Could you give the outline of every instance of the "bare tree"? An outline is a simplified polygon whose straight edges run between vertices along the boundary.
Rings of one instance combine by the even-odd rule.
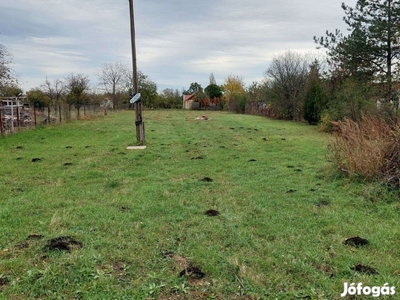
[[[57,79],[53,80],[53,82],[49,81],[47,77],[45,83],[41,85],[41,90],[49,97],[50,101],[51,104],[58,108],[59,118],[59,122],[61,122],[61,97],[64,90],[63,82],[61,80]],[[48,117],[47,119],[49,122],[50,118],[50,106],[49,104],[48,111]]]
[[[1,44],[0,45],[0,95],[4,93],[4,89],[7,87],[16,85],[16,80],[13,75],[12,72],[10,65],[12,62],[12,56],[5,47]]]
[[[302,117],[302,96],[308,76],[309,68],[311,62],[308,56],[299,54],[291,51],[284,52],[284,54],[274,57],[270,66],[265,73],[265,76],[269,84],[271,92],[271,99],[276,112],[276,117],[293,120],[300,120]]]
[[[116,107],[117,101],[117,94],[123,92],[126,88],[126,79],[129,73],[128,67],[120,62],[116,62],[114,63],[108,63],[103,65],[102,69],[98,72],[97,76],[100,81],[100,86],[111,96],[114,108]]]
[[[65,87],[68,92],[66,97],[69,108],[69,112],[72,105],[75,105],[77,112],[77,118],[80,118],[80,106],[86,104],[88,98],[85,92],[87,92],[89,88],[89,81],[88,77],[81,74],[71,74],[66,78],[66,82]]]

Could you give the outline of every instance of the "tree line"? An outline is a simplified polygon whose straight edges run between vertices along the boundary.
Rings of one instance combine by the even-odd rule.
[[[322,128],[329,130],[330,122],[347,118],[358,122],[364,113],[379,113],[388,119],[397,120],[399,105],[399,79],[400,33],[398,25],[400,21],[400,0],[359,0],[353,8],[343,3],[344,19],[350,33],[346,35],[338,30],[327,31],[325,36],[313,38],[318,48],[326,49],[326,57],[316,58],[310,55],[289,51],[274,57],[264,75],[264,79],[246,86],[242,77],[231,73],[222,85],[217,84],[212,73],[209,84],[204,90],[197,82],[191,83],[187,90],[167,89],[157,93],[157,84],[140,71],[139,73],[138,87],[142,97],[142,103],[145,107],[156,108],[182,108],[182,94],[191,94],[199,108],[223,109],[242,113],[261,114],[274,118],[300,121],[304,120],[311,124],[320,124]],[[45,106],[62,104],[71,107],[80,107],[85,104],[109,101],[114,108],[129,108],[129,100],[132,89],[132,74],[126,66],[120,62],[104,64],[97,74],[100,84],[96,89],[91,88],[88,77],[81,74],[72,74],[65,78],[52,81],[47,80],[39,87],[28,92],[28,99],[36,106]],[[0,45],[0,96],[15,95],[19,90],[10,68],[11,56],[4,47]]]
[[[97,72],[96,75],[100,83],[94,87],[91,85],[89,77],[84,74],[76,74],[72,73],[64,78],[49,80],[47,77],[41,85],[26,92],[26,97],[29,103],[36,109],[52,108],[61,113],[61,108],[67,111],[67,119],[71,109],[76,110],[79,119],[81,108],[91,105],[101,106],[105,108],[122,109],[130,107],[129,100],[131,98],[133,89],[132,82],[133,75],[129,68],[120,62],[104,64]],[[158,93],[157,90],[157,84],[146,75],[139,70],[138,73],[138,88],[140,92],[143,105],[150,108],[182,108],[182,92],[176,89],[167,88]],[[11,68],[12,56],[4,46],[0,45],[0,97],[14,97],[23,92],[19,86]]]
[[[345,35],[337,29],[333,31],[327,30],[325,36],[313,38],[318,47],[326,50],[326,58],[315,58],[308,54],[302,54],[290,51],[275,56],[265,73],[262,81],[253,83],[246,87],[241,76],[230,75],[220,87],[223,94],[221,106],[227,109],[243,113],[263,114],[273,118],[302,121],[304,120],[311,124],[320,124],[322,129],[331,130],[332,121],[347,119],[359,122],[364,114],[379,114],[389,121],[397,121],[399,109],[399,92],[400,22],[400,0],[359,0],[353,8],[343,3],[344,18],[349,34]],[[202,90],[197,87],[200,101],[206,98]],[[192,92],[197,85],[193,83],[187,92]]]

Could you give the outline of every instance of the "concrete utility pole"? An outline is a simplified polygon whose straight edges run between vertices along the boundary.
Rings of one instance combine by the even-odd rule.
[[[135,123],[136,127],[136,132],[137,140],[138,144],[143,145],[145,142],[145,135],[144,124],[142,118],[142,109],[140,95],[138,92],[138,79],[137,68],[136,49],[135,36],[134,15],[134,11],[133,0],[129,0],[130,8],[130,12],[131,34],[132,56],[133,78],[133,91],[132,99],[129,101],[134,104],[135,113],[136,117]]]

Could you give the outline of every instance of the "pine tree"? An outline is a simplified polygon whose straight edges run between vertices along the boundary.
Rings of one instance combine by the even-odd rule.
[[[344,21],[348,26],[351,33],[345,37],[338,29],[333,33],[327,31],[326,37],[314,38],[317,43],[328,49],[329,61],[334,70],[340,72],[346,76],[362,79],[375,80],[379,79],[385,86],[385,91],[383,95],[387,102],[394,100],[393,93],[393,75],[397,69],[400,55],[400,34],[399,30],[400,18],[400,0],[358,0],[354,8],[343,3],[342,7],[345,13]]]

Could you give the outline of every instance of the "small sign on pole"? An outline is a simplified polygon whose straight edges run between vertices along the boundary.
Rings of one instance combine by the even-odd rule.
[[[130,100],[130,103],[133,104],[140,101],[141,99],[141,95],[140,93],[136,93]]]

